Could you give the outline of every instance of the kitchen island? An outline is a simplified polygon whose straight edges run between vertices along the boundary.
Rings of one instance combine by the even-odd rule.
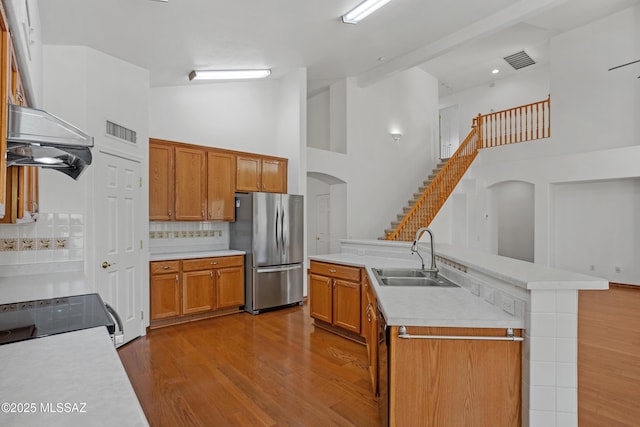
[[[393,267],[420,268],[420,259],[411,256],[410,242],[348,240],[341,242],[341,253],[310,257],[313,261],[341,264],[364,268],[378,299],[377,303],[388,324],[397,335],[400,326],[406,326],[411,334],[416,334],[416,328],[433,327],[448,328],[524,328],[524,345],[521,358],[522,425],[535,426],[577,426],[577,333],[578,289],[608,289],[608,282],[602,279],[445,244],[435,244],[435,252],[441,274],[461,287],[450,289],[425,289],[385,287],[378,283],[371,269]],[[424,244],[423,255],[429,253]]]

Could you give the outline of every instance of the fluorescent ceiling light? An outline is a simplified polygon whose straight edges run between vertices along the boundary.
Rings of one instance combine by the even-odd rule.
[[[248,79],[265,78],[271,74],[271,69],[252,69],[250,70],[194,70],[189,73],[189,80],[218,80],[241,79]]]
[[[383,6],[387,4],[391,0],[365,0],[358,5],[346,14],[342,16],[343,23],[356,24],[363,19]]]

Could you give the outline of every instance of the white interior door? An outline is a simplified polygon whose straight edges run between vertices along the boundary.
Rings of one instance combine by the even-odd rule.
[[[125,343],[141,335],[142,331],[142,289],[140,265],[141,253],[141,225],[140,220],[141,192],[141,166],[139,162],[102,151],[96,151],[94,156],[95,168],[95,231],[96,289],[106,303],[110,304],[118,313],[123,323]]]
[[[328,254],[330,251],[330,220],[329,222],[330,214],[330,199],[328,194],[320,194],[316,196],[316,254]]]
[[[441,109],[439,113],[440,148],[440,159],[449,159],[455,152],[460,144],[458,126],[458,105],[454,105],[449,107]]]

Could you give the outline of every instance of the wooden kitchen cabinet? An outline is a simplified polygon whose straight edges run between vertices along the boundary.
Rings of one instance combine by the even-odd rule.
[[[151,328],[163,326],[238,312],[244,304],[244,256],[240,255],[167,261],[155,261],[150,263],[151,275],[150,289],[151,299]]]
[[[150,321],[177,317],[181,315],[181,294],[180,271],[180,261],[155,261],[150,263]]]
[[[311,262],[309,288],[310,314],[316,321],[316,326],[331,326],[358,336],[361,332],[361,299],[360,268],[314,261]]]
[[[195,148],[190,148],[178,146],[175,149],[175,191],[174,195],[175,199],[175,220],[180,221],[202,221],[206,219],[206,187],[207,183],[206,166],[206,155],[205,151]]]
[[[491,426],[520,427],[521,421],[521,342],[509,341],[459,339],[403,339],[399,337],[399,326],[391,326],[388,367],[389,371],[389,402],[390,426]],[[505,336],[506,329],[423,327],[407,327],[406,333],[415,336]],[[519,329],[515,335],[522,335]]]
[[[207,151],[207,202],[208,220],[234,221],[235,217],[236,159],[235,155],[219,151]]]
[[[150,140],[149,145],[149,219],[152,221],[169,221],[174,219],[174,146]]]
[[[260,156],[242,155],[237,155],[236,178],[236,190],[240,192],[262,192],[287,193],[287,160],[283,159]]]

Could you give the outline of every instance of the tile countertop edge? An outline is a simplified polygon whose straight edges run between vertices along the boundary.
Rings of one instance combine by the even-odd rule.
[[[245,251],[235,250],[212,250],[210,251],[195,251],[191,252],[187,251],[183,252],[152,253],[150,252],[149,261],[164,261],[171,260],[190,259],[201,258],[218,257],[240,255],[245,255]]]

